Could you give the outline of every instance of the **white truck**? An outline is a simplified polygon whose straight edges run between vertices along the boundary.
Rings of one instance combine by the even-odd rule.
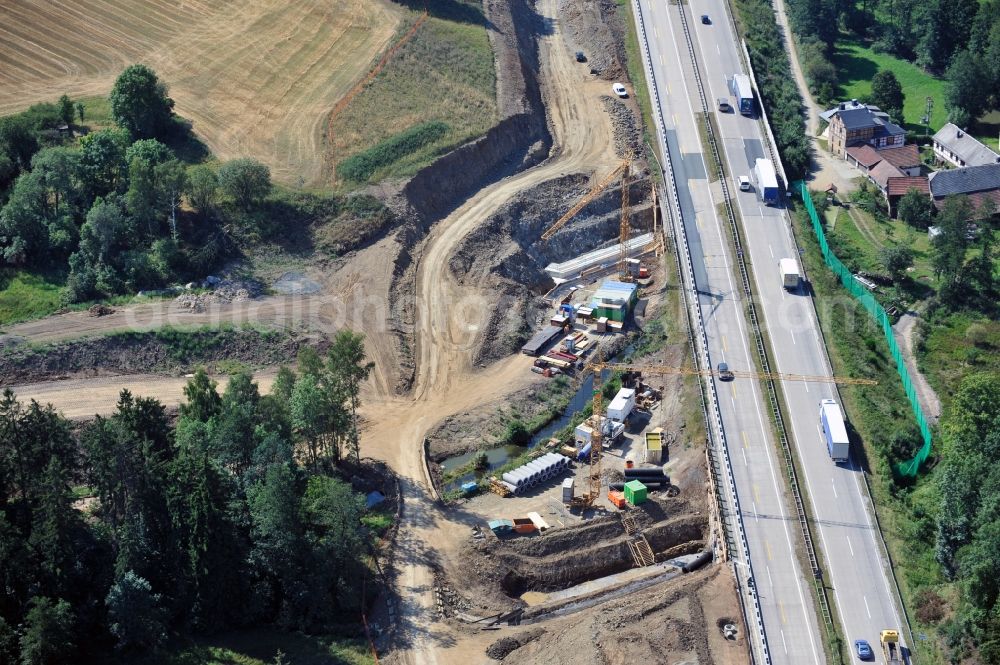
[[[756,158],[754,165],[754,174],[756,181],[757,193],[761,200],[767,205],[774,205],[779,203],[781,194],[774,165],[770,160],[762,158]]]
[[[789,258],[782,258],[779,262],[779,267],[783,286],[786,290],[793,291],[798,288],[801,277],[798,264],[795,259]]]
[[[820,402],[820,425],[828,450],[831,459],[835,462],[846,462],[849,458],[849,441],[843,416],[840,408],[836,401],[831,399],[825,399]]]

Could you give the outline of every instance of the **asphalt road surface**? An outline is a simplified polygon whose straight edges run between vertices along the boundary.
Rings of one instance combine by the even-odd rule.
[[[732,269],[724,224],[715,207],[722,202],[721,188],[707,178],[709,158],[702,151],[694,113],[702,111],[677,11],[686,9],[707,98],[720,130],[720,144],[729,167],[729,190],[734,194],[744,231],[746,259],[752,264],[761,313],[776,359],[774,371],[814,375],[831,375],[808,289],[786,292],[781,285],[777,262],[784,257],[798,258],[787,218],[782,209],[764,206],[753,191],[740,193],[736,180],[741,175],[752,176],[752,161],[767,154],[759,123],[736,112],[718,113],[713,105],[718,97],[729,97],[728,78],[743,72],[738,43],[722,0],[700,0],[695,7],[639,0],[642,12],[665,129],[665,140],[672,158],[712,363],[727,362],[732,369],[754,370],[751,344],[738,281]],[[768,402],[755,381],[738,381],[716,385],[738,492],[771,656],[775,663],[822,662],[822,636],[806,577],[793,551],[802,544],[791,498],[786,496],[775,443],[767,419]],[[829,459],[818,425],[820,399],[838,399],[834,384],[787,382],[780,386],[787,406],[787,431],[803,469],[800,479],[814,517],[813,536],[822,552],[846,639],[867,639],[877,650],[879,630],[901,626],[861,476],[854,464],[836,465]],[[705,12],[713,21],[704,25],[698,18]]]

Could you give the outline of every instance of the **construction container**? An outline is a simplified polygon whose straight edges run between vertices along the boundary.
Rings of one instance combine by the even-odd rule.
[[[608,320],[607,316],[602,316],[597,319],[596,329],[598,333],[602,333],[607,332]]]
[[[632,480],[624,484],[624,494],[626,501],[633,506],[638,505],[646,501],[647,497],[647,488],[640,480]]]
[[[572,458],[577,455],[577,451],[576,447],[569,445],[564,445],[559,448],[559,452],[564,455],[568,456]]]
[[[567,504],[572,503],[574,496],[574,491],[575,479],[571,477],[563,480],[562,487],[562,502]]]
[[[510,533],[514,528],[514,524],[511,520],[503,519],[495,519],[488,522],[489,527],[494,534],[499,535]]]
[[[635,406],[635,390],[628,388],[621,388],[618,392],[607,408],[607,417],[614,421],[625,423]]]
[[[662,461],[662,453],[663,431],[661,426],[645,433],[645,449],[646,447],[645,462],[653,464],[660,464]]]
[[[533,532],[536,528],[534,522],[529,518],[513,518],[513,527],[515,532],[523,534]]]
[[[620,509],[624,509],[627,505],[625,496],[622,492],[616,491],[609,491],[608,496],[609,501],[616,507]]]

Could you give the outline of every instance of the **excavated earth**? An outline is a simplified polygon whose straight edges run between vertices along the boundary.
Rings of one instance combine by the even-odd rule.
[[[200,366],[206,366],[211,373],[218,362],[237,363],[250,369],[293,362],[301,348],[307,345],[315,347],[322,353],[329,344],[325,336],[235,329],[218,331],[199,331],[179,333],[177,337],[155,333],[129,333],[56,343],[44,346],[9,344],[0,353],[0,386],[10,386],[24,383],[111,375],[148,374],[178,375],[188,373]]]
[[[555,620],[514,629],[504,629],[504,635],[485,648],[487,656],[509,665],[618,665],[645,663],[744,665],[750,662],[743,624],[738,618],[738,602],[732,577],[726,567],[716,565],[617,599],[612,602]],[[736,625],[736,639],[728,639],[722,634],[725,625]]]
[[[519,597],[527,591],[550,592],[569,588],[581,583],[628,570],[635,566],[627,543],[628,537],[618,515],[608,514],[577,524],[549,529],[543,536],[500,538],[488,533],[484,539],[472,542],[448,574],[451,580],[462,580],[458,594],[465,602],[456,599],[457,606],[476,607],[480,613],[505,611],[526,605]],[[704,550],[708,536],[708,519],[702,500],[655,495],[631,511],[659,561]],[[703,485],[695,490],[694,495],[703,491]]]

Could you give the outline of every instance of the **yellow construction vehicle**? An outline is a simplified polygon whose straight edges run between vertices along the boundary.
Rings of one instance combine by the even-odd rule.
[[[880,640],[886,665],[903,665],[904,662],[901,648],[899,644],[899,634],[897,630],[887,629],[880,632]]]

